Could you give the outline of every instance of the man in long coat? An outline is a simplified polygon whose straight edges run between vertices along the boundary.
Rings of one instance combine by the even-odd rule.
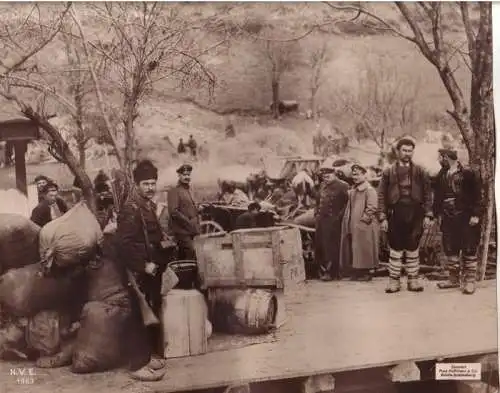
[[[177,186],[169,190],[167,200],[169,219],[169,230],[175,239],[178,247],[178,259],[196,260],[196,255],[193,242],[194,237],[200,233],[200,225],[198,211],[191,194],[190,187],[192,166],[188,164],[184,164],[177,169],[179,180]]]
[[[120,210],[117,219],[117,227],[116,236],[118,257],[135,278],[140,290],[144,295],[152,310],[156,315],[160,316],[162,298],[161,296],[162,274],[169,260],[162,246],[163,234],[156,215],[156,206],[152,199],[155,195],[158,176],[158,170],[150,161],[145,160],[138,163],[133,172],[135,188]],[[161,379],[165,373],[164,369],[164,362],[152,358],[153,354],[158,352],[161,339],[161,331],[158,326],[150,327],[148,332],[144,327],[138,301],[136,296],[132,296],[134,326],[128,338],[128,345],[130,352],[130,363],[131,376],[136,379],[147,381],[153,381]]]
[[[458,160],[457,151],[451,148],[439,149],[440,157],[440,163],[442,167],[435,180],[434,214],[441,217],[441,228],[443,235],[443,247],[447,260],[446,264],[449,272],[449,278],[447,282],[439,283],[438,287],[442,289],[451,288],[458,288],[460,284],[460,276],[463,275],[464,283],[462,290],[463,294],[474,294],[477,266],[477,254],[480,238],[481,186],[479,175],[473,170],[462,165]]]
[[[316,229],[315,240],[316,244],[315,251],[316,264],[320,267],[320,278],[324,281],[330,281],[333,279],[340,279],[340,253],[341,223],[348,199],[348,184],[339,180],[333,167],[323,166],[320,170],[322,181],[320,188],[318,202],[316,206]]]
[[[408,282],[407,287],[409,291],[418,292],[424,291],[419,281],[419,270],[420,266],[419,253],[419,246],[424,227],[428,228],[431,224],[433,215],[432,208],[432,194],[430,178],[426,170],[422,167],[412,162],[416,142],[410,137],[403,137],[396,143],[396,149],[398,156],[398,160],[383,172],[378,192],[379,196],[379,202],[381,230],[387,232],[390,251],[389,262],[389,284],[385,293],[393,293],[401,291],[400,278],[404,255],[406,259],[405,269],[408,275]]]
[[[351,167],[354,186],[349,192],[349,201],[344,216],[342,226],[341,257],[341,265],[343,269],[352,268],[352,279],[360,281],[371,281],[373,270],[377,267],[378,263],[379,239],[379,229],[376,214],[378,210],[378,199],[377,192],[366,179],[367,169],[359,164],[355,164]]]

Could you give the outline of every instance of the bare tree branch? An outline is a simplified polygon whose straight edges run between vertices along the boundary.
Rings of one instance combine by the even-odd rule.
[[[32,58],[35,54],[39,52],[49,44],[55,37],[59,32],[62,26],[64,20],[71,7],[71,2],[68,2],[62,14],[59,18],[58,21],[53,29],[52,33],[36,46],[26,53],[19,59],[12,64],[6,66],[3,62],[2,64],[6,69],[3,74],[9,74],[25,63],[28,59]]]

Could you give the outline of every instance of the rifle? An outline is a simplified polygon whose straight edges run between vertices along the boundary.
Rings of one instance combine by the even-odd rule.
[[[139,305],[143,320],[145,326],[149,326],[156,325],[160,324],[160,322],[152,310],[150,306],[146,300],[145,296],[139,288],[137,283],[135,277],[132,272],[127,269],[127,273],[129,281],[132,287],[136,294],[139,301]]]

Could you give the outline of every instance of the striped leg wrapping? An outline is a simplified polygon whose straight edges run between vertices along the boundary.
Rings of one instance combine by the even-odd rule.
[[[412,251],[406,251],[406,261],[405,268],[407,272],[408,276],[409,280],[410,279],[418,278],[420,261],[419,260],[419,249]]]
[[[400,279],[402,267],[402,260],[403,252],[390,249],[389,262],[389,276],[391,279],[398,280],[399,282]]]
[[[460,256],[448,256],[447,258],[446,267],[448,271],[449,276],[447,281],[438,283],[437,287],[441,289],[445,289],[456,288],[460,286]]]
[[[460,257],[458,256],[449,256],[447,259],[446,268],[448,269],[451,283],[452,282],[458,282],[459,278],[460,268]]]
[[[464,264],[463,268],[464,276],[464,281],[467,283],[473,283],[476,281],[477,265],[477,260],[476,256],[464,256]]]
[[[405,267],[408,274],[408,290],[415,292],[422,292],[424,288],[419,281],[419,269],[420,265],[419,254],[419,250],[418,248],[415,250],[406,250],[406,263]]]

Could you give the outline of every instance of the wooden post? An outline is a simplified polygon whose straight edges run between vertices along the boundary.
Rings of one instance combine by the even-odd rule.
[[[16,186],[16,188],[25,195],[28,196],[27,189],[27,185],[26,166],[25,155],[27,148],[27,141],[14,141],[15,161]]]

